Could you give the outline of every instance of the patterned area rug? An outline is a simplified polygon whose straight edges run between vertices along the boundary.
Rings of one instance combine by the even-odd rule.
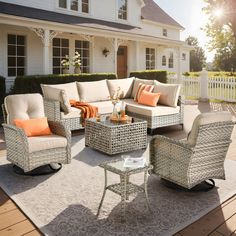
[[[70,165],[63,166],[62,170],[54,175],[34,177],[30,177],[18,176],[13,173],[11,166],[4,158],[0,158],[0,185],[40,229],[44,233],[50,235],[93,235],[98,236],[115,235],[119,236],[124,235],[171,235],[193,222],[205,214],[236,193],[236,176],[236,162],[228,160],[225,163],[227,180],[217,180],[215,189],[208,192],[182,192],[166,188],[156,176],[149,177],[148,182],[148,189],[152,213],[147,210],[143,193],[133,196],[127,205],[126,214],[127,218],[124,224],[121,220],[121,215],[120,196],[108,191],[103,204],[99,218],[96,218],[97,209],[102,195],[104,184],[104,172],[102,168],[98,167],[99,163],[110,160],[112,158],[93,150],[84,147],[84,135],[73,137],[73,144],[72,151],[74,159]],[[131,180],[141,185],[143,184],[143,174],[132,176]],[[120,180],[117,175],[111,173],[108,175],[109,183],[114,183]],[[146,152],[139,151],[132,153],[132,156],[139,156],[143,155],[148,157],[148,148]],[[112,159],[120,157],[115,155]]]

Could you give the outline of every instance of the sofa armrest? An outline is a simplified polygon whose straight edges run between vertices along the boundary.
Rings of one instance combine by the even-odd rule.
[[[61,120],[60,109],[60,103],[59,101],[46,99],[44,97],[44,106],[45,114],[48,119],[48,120],[53,121],[59,121]]]

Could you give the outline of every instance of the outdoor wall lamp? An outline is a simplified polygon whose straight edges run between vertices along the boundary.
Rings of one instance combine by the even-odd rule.
[[[106,48],[104,48],[102,52],[105,57],[107,57],[110,53],[110,51]]]

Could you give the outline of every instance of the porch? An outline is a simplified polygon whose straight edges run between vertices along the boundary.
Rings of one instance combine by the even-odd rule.
[[[215,209],[194,223],[190,225],[176,234],[177,236],[198,235],[232,235],[236,230],[235,220],[236,204],[236,198],[232,197]],[[37,229],[30,221],[1,189],[0,191],[0,234],[3,235],[28,235],[26,236],[40,235]],[[177,126],[159,129],[158,133],[178,139],[184,138],[191,128],[194,118],[200,113],[210,111],[228,110],[234,115],[234,120],[236,120],[236,105],[231,103],[203,102],[199,102],[195,100],[186,101],[185,110],[185,117],[184,121],[185,129],[181,132]],[[227,159],[236,160],[236,132],[235,128],[232,137],[232,142],[227,155]],[[5,151],[4,142],[1,129],[0,157],[5,157]],[[80,131],[73,134],[73,138],[78,138],[84,133]]]

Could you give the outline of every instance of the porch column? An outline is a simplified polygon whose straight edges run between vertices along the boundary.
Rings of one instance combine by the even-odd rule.
[[[45,29],[44,33],[43,44],[43,73],[46,74],[50,74],[50,62],[49,55],[50,39],[50,33],[48,29]]]
[[[60,32],[59,32],[47,29],[39,28],[30,28],[30,30],[31,30],[37,34],[37,35],[41,40],[43,44],[43,74],[50,74],[52,73],[50,64],[50,48],[53,38],[55,38],[57,34],[62,33]]]
[[[138,41],[136,41],[135,44],[135,57],[136,67],[136,71],[140,70],[139,66],[139,62],[140,56],[139,57],[140,53],[140,47],[138,46],[140,46]]]
[[[181,56],[181,50],[180,46],[177,50],[177,58],[178,62],[177,75],[178,80],[181,80],[182,75],[181,60],[182,59]]]

